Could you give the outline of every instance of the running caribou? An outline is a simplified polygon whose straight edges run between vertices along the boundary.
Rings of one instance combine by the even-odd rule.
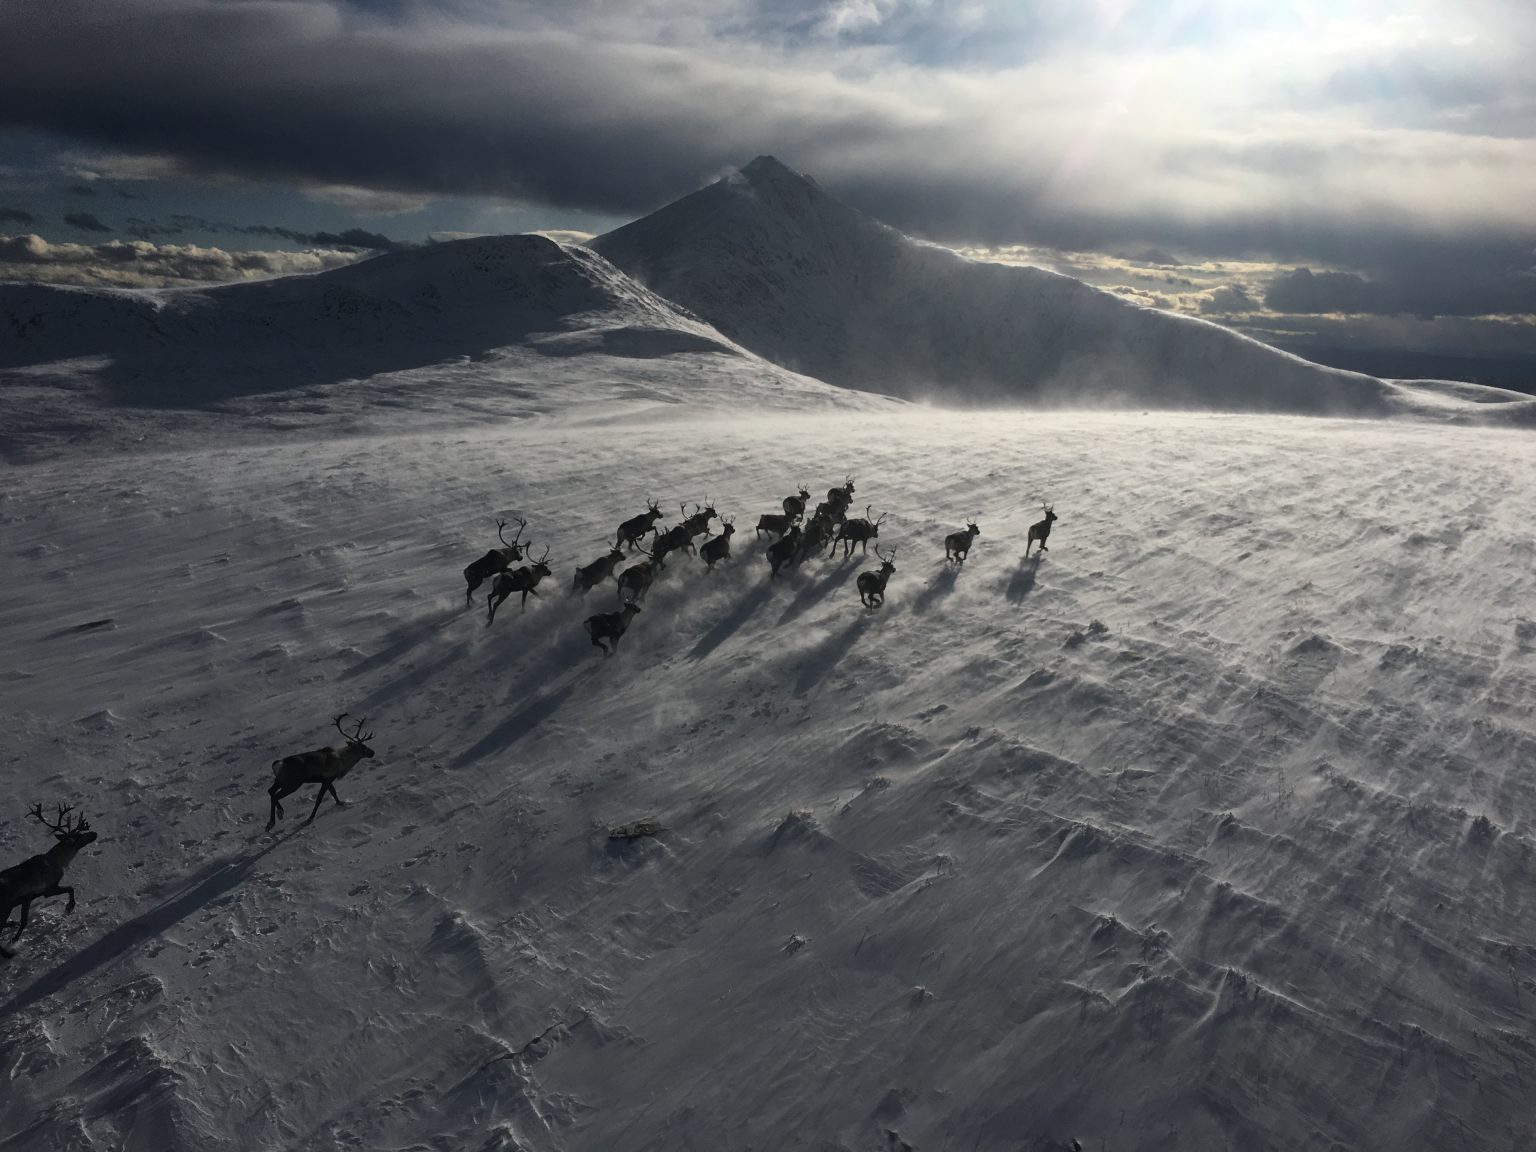
[[[665,557],[673,551],[685,551],[696,554],[696,550],[692,540],[692,536],[686,524],[679,524],[657,535],[653,543],[651,555],[658,568],[664,568]]]
[[[19,904],[21,909],[19,924],[11,943],[15,943],[26,926],[32,900],[67,894],[66,914],[74,910],[76,902],[73,888],[61,884],[65,871],[79,850],[98,838],[82,815],[71,821],[68,816],[74,806],[58,805],[56,820],[50,821],[42,814],[42,804],[37,804],[28,813],[46,827],[57,841],[47,852],[30,857],[19,864],[0,872],[0,931],[7,924],[12,908]],[[14,956],[14,952],[0,944],[0,958],[8,959]]]
[[[604,582],[612,576],[614,568],[626,559],[626,553],[618,547],[613,547],[606,556],[576,570],[573,591],[577,593],[584,593]]]
[[[962,564],[967,557],[969,548],[975,537],[980,534],[980,530],[974,520],[968,520],[964,530],[948,534],[945,538],[946,561],[951,559]]]
[[[794,561],[799,548],[801,531],[798,525],[790,528],[788,532],[778,540],[769,545],[765,554],[771,566],[771,578],[776,578],[780,568]]]
[[[654,580],[655,570],[654,560],[647,559],[625,569],[617,579],[618,595],[622,600],[637,601],[643,598]],[[644,555],[651,556],[643,549],[639,549]]]
[[[512,542],[505,541],[503,530],[508,521],[497,519],[498,535],[504,547],[488,551],[483,557],[467,566],[463,571],[467,583],[466,604],[472,603],[474,591],[486,580],[504,571],[515,561],[522,559],[526,545],[520,542],[521,533],[527,522],[519,517],[517,532]]]
[[[894,559],[897,551],[894,547],[889,556],[882,554],[877,544],[876,553],[882,564],[878,572],[865,571],[860,573],[856,583],[863,603],[871,610],[882,605],[888,580],[895,570]]]
[[[1053,510],[1053,505],[1041,504],[1046,518],[1031,525],[1028,531],[1025,558],[1028,558],[1031,546],[1038,540],[1040,547],[1039,552],[1047,551],[1046,542],[1053,524],[1058,519]]]
[[[691,537],[701,535],[710,535],[709,526],[709,520],[719,518],[713,505],[707,496],[702,511],[696,503],[693,515],[686,514],[685,506],[681,506],[684,514],[682,524],[688,531]]]
[[[785,514],[797,519],[804,517],[809,499],[809,492],[805,487],[799,486],[797,495],[784,498],[782,502],[782,506]]]
[[[844,510],[851,504],[851,500],[855,490],[853,479],[849,476],[845,476],[845,480],[842,486],[829,489],[827,493],[827,502]]]
[[[550,548],[546,547],[542,556],[530,566],[523,566],[514,571],[499,573],[495,578],[488,600],[488,612],[487,627],[493,622],[497,608],[513,593],[522,592],[520,606],[525,608],[528,595],[537,595],[536,587],[543,578],[552,575],[547,563]]]
[[[621,612],[597,614],[588,618],[583,622],[583,626],[591,638],[592,645],[603,649],[606,658],[614,653],[620,639],[627,629],[634,615],[641,611],[640,605],[634,601],[626,601]],[[606,646],[604,640],[609,642]]]
[[[655,522],[664,515],[659,509],[659,501],[647,500],[648,507],[647,511],[623,522],[618,528],[615,547],[625,546],[630,550],[636,550],[640,539],[655,530]]]
[[[783,537],[796,522],[798,518],[786,513],[782,514],[767,513],[760,516],[756,529],[759,539],[765,531],[771,535]]]
[[[704,543],[699,550],[699,555],[706,562],[706,571],[712,571],[714,564],[721,560],[730,558],[730,538],[735,531],[733,520],[722,519],[722,529],[721,534]]]
[[[359,720],[352,732],[348,733],[340,724],[349,714],[344,712],[332,721],[347,741],[343,747],[328,746],[274,760],[272,764],[274,781],[269,790],[271,813],[266,829],[270,830],[283,813],[281,798],[294,792],[304,785],[312,783],[320,785],[314,807],[305,823],[312,822],[326,793],[330,794],[338,806],[343,804],[335,790],[335,781],[344,777],[360,760],[374,757],[375,753],[367,744],[374,734],[363,732],[365,717]]]
[[[869,541],[878,538],[880,524],[885,517],[885,513],[873,521],[869,518],[872,506],[866,506],[866,517],[847,520],[842,524],[831,545],[832,551],[840,541],[844,544],[844,560],[850,555],[853,544],[857,543],[861,545],[861,550],[867,555]]]

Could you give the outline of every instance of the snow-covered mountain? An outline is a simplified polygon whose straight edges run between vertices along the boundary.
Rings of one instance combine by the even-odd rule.
[[[1536,721],[1536,633],[1529,433],[1406,422],[1166,414],[747,411],[704,421],[675,404],[618,424],[563,408],[544,419],[328,439],[309,427],[251,444],[238,414],[158,453],[86,453],[7,469],[0,490],[0,868],[50,845],[28,806],[77,803],[100,836],[68,869],[79,907],[39,901],[0,976],[0,1148],[10,1152],[415,1152],[745,1152],[749,1149],[1089,1152],[1524,1149],[1536,1127]],[[674,555],[611,660],[592,649],[580,621],[619,606],[613,584],[570,595],[573,568],[602,555],[621,518],[708,497],[743,530],[718,569]],[[800,482],[819,492],[851,473],[897,555],[884,609],[864,610],[855,583],[876,557],[813,559],[772,579],[751,525]],[[367,715],[377,756],[354,769],[307,827],[313,786],[264,834],[274,758],[338,740],[332,717]],[[495,541],[494,515],[519,514],[555,571],[526,609],[465,610],[461,567]],[[1019,558],[1042,498],[1060,515],[1043,561]],[[941,540],[972,516],[982,530],[963,568],[945,564]],[[657,389],[688,393],[690,359],[653,360]],[[611,840],[612,826],[651,816],[660,836]],[[552,372],[527,391],[561,393],[570,381]]]
[[[591,242],[593,248],[654,290],[691,310],[739,343],[776,363],[830,382],[902,396],[966,402],[1161,407],[1369,416],[1407,414],[1536,422],[1536,401],[1500,389],[1451,389],[1433,382],[1390,382],[1315,365],[1211,323],[1145,308],[1066,276],[1036,268],[981,263],[912,239],[842,204],[772,157],[760,157],[738,172]]]
[[[611,412],[682,401],[697,409],[735,404],[888,408],[890,403],[801,377],[762,360],[645,288],[584,246],[565,246],[538,234],[459,240],[388,254],[332,271],[210,288],[133,291],[0,283],[0,393],[11,411],[0,433],[0,456],[17,459],[46,455],[76,441],[163,442],[168,433],[194,434],[214,409],[250,417],[250,431],[265,423],[362,430],[547,411],[551,405],[596,403]],[[553,373],[567,383],[565,389],[528,389]]]

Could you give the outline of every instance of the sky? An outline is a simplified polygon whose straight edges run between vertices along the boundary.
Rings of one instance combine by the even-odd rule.
[[[842,200],[907,232],[984,258],[1046,264],[1157,307],[1197,314],[1271,338],[1536,362],[1536,44],[1536,7],[1527,0],[1156,0],[719,0],[5,0],[0,22],[0,277],[107,283],[189,283],[328,267],[396,244],[467,233],[552,229],[600,233],[691,191],[761,154],[773,154]]]

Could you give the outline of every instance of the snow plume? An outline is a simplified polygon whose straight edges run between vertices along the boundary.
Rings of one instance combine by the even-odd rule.
[[[13,236],[0,235],[0,279],[62,284],[126,287],[160,287],[257,279],[288,274],[317,272],[353,263],[367,253],[329,249],[298,251],[234,251],[193,245],[157,244],[146,241],[113,241],[100,244],[52,243],[33,233]]]

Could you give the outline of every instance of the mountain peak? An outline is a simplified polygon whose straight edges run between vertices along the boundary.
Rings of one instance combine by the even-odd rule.
[[[756,187],[785,184],[813,189],[818,187],[811,178],[793,170],[773,156],[764,154],[759,156],[738,171],[737,177]]]

